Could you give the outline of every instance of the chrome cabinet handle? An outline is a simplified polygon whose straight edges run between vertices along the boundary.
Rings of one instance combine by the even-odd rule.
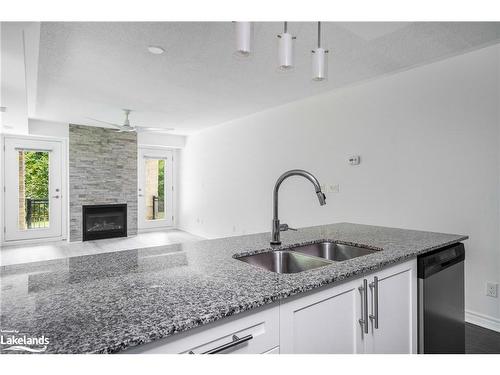
[[[361,309],[362,311],[362,318],[358,320],[360,321],[359,322],[363,328],[364,333],[368,335],[368,295],[367,291],[368,287],[366,278],[363,281],[363,286],[359,287],[358,290],[360,291],[362,299]]]
[[[378,278],[379,277],[375,276],[374,281],[369,284],[371,291],[372,289],[373,297],[373,313],[369,315],[370,319],[370,320],[374,322],[374,328],[377,329],[379,328],[379,324],[378,303]]]
[[[236,335],[232,335],[232,341],[228,343],[224,344],[221,345],[217,347],[202,353],[203,354],[216,354],[235,346],[247,341],[252,340],[254,335],[250,334],[248,335],[240,338]],[[196,354],[192,351],[190,351],[189,354]]]

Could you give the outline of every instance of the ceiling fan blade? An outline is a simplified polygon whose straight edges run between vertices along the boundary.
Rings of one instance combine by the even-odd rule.
[[[88,119],[102,123],[110,125],[115,127],[119,129],[123,128],[122,127],[122,125],[117,124],[108,122],[106,121],[100,120],[93,118],[87,117]]]
[[[152,132],[163,133],[170,132],[176,129],[172,128],[164,128],[146,127],[137,126],[134,128],[136,128],[138,132]]]

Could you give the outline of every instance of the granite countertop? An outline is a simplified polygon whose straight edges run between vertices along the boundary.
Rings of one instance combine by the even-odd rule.
[[[45,262],[32,267],[3,268],[1,280],[1,312],[0,329],[5,332],[14,330],[32,337],[43,335],[50,340],[45,353],[112,353],[155,340],[286,298],[293,295],[371,271],[468,238],[463,235],[446,234],[344,223],[299,229],[297,232],[283,232],[281,249],[298,244],[330,240],[384,249],[365,256],[294,274],[276,274],[235,259],[233,255],[270,250],[270,233],[250,235],[68,258],[57,262]]]

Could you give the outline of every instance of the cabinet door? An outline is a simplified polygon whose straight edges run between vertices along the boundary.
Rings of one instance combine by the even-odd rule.
[[[374,285],[370,289],[369,310],[371,315],[369,328],[370,332],[367,342],[367,351],[373,353],[417,353],[417,284],[416,259],[394,266],[367,276],[369,283],[374,282],[374,276],[378,276],[378,328],[375,328],[375,299],[376,295]]]
[[[361,305],[359,292],[360,280],[354,280],[334,287],[328,286],[318,291],[314,291],[307,294],[302,294],[290,300],[285,300],[280,306],[280,353],[312,353],[316,354],[327,353],[360,353],[364,351],[361,331],[359,322]]]

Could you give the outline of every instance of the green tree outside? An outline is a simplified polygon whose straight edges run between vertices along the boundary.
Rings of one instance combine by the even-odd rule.
[[[25,173],[25,192],[26,198],[41,199],[48,199],[49,177],[49,153],[47,152],[24,151]]]
[[[165,160],[158,160],[158,194],[159,200],[163,201],[164,199],[164,185],[165,177],[164,179],[165,171]]]

